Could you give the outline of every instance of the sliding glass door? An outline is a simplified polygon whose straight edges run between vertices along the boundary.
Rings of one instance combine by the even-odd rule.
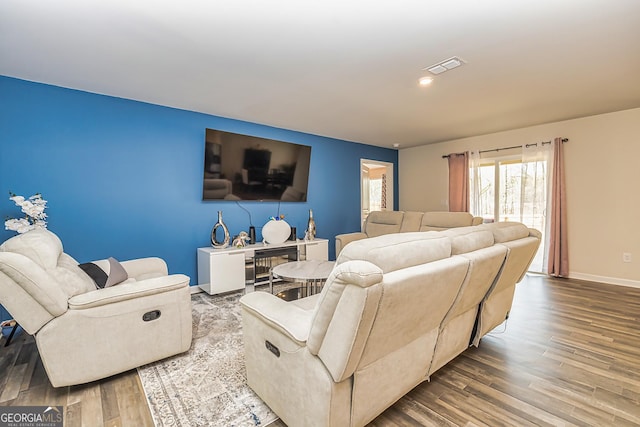
[[[518,156],[514,157],[486,158],[478,161],[470,170],[472,195],[471,200],[471,211],[474,215],[483,217],[485,222],[504,221],[517,221],[538,230],[545,236],[548,192],[547,171],[547,161],[538,159],[529,159]],[[544,264],[544,255],[546,251],[543,237],[543,242],[533,262],[530,267],[530,271],[542,272]]]

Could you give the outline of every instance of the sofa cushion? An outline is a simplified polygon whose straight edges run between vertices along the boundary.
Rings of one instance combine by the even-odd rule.
[[[368,237],[374,237],[386,234],[401,232],[400,231],[404,213],[400,211],[374,211],[369,214],[366,220],[364,230]]]
[[[53,278],[55,282],[65,293],[69,297],[83,293],[93,289],[93,283],[77,266],[77,262],[70,256],[63,252],[62,242],[55,234],[46,229],[35,229],[11,238],[0,245],[0,251],[16,253],[27,257],[39,266]]]
[[[97,288],[107,288],[116,285],[125,281],[128,279],[128,274],[121,264],[115,259],[115,258],[111,257],[106,260],[85,263],[78,265],[82,270],[89,275],[94,282]]]
[[[63,252],[59,257],[57,267],[48,271],[57,281],[61,288],[63,288],[69,298],[78,295],[94,290],[95,290],[95,283],[79,268],[78,263],[73,257]]]
[[[363,225],[362,232],[356,232],[341,234],[337,234],[335,242],[336,254],[340,254],[344,247],[351,242],[367,238],[375,237],[386,234],[399,233],[433,231],[440,231],[458,227],[473,226],[481,224],[484,218],[480,217],[475,217],[466,212],[444,212],[394,211],[373,211],[368,215],[367,219]]]
[[[449,229],[441,232],[441,233],[451,238],[451,245],[452,255],[457,255],[467,253],[492,246],[494,243],[494,234],[487,230],[476,230],[476,226],[472,227],[462,227]]]
[[[310,353],[320,356],[335,382],[342,381],[353,373],[367,340],[369,329],[377,312],[378,302],[382,293],[380,283],[383,278],[382,270],[371,263],[361,260],[342,263],[335,267],[322,290],[313,317],[307,343]]]
[[[63,314],[67,309],[67,296],[63,290],[42,267],[29,258],[23,255],[6,251],[0,251],[0,283],[4,289],[2,293],[13,291],[11,298],[3,301],[5,308],[16,316],[22,313],[27,313],[26,319],[16,318],[26,331],[33,335],[44,324],[51,320],[51,318]]]
[[[46,270],[57,267],[58,258],[63,251],[62,243],[56,235],[47,230],[42,228],[38,228],[16,236],[5,241],[0,247],[0,251],[17,253],[27,257]]]
[[[339,253],[337,264],[352,260],[365,260],[381,268],[385,274],[397,270],[449,257],[451,253],[451,243],[449,238],[436,232],[427,233],[421,232],[389,234],[356,241],[349,244]]]
[[[467,212],[446,212],[426,212],[424,213],[420,227],[420,231],[441,230],[457,227],[471,226],[473,222],[473,215]]]
[[[530,229],[521,223],[515,222],[499,222],[497,223],[480,225],[481,229],[485,229],[489,230],[493,233],[495,242],[498,243],[502,243],[524,238],[530,236]]]
[[[416,212],[408,211],[404,213],[402,221],[400,232],[412,232],[419,231],[424,212]]]

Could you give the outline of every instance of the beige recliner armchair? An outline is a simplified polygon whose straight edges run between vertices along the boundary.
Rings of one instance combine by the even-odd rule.
[[[192,336],[192,321],[189,277],[181,274],[168,275],[166,263],[160,258],[146,258],[121,262],[129,278],[118,285],[98,289],[90,276],[81,269],[73,258],[64,252],[60,239],[53,233],[44,229],[36,229],[9,239],[0,246],[0,302],[28,334],[34,335],[41,358],[52,385],[56,387],[85,383],[113,375],[188,350]]]

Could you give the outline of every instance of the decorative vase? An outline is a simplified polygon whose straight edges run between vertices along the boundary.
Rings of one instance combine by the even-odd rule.
[[[221,249],[226,248],[229,244],[230,239],[230,235],[227,227],[224,223],[222,217],[222,211],[218,211],[218,219],[212,229],[211,234],[211,245],[215,248]],[[217,237],[216,232],[218,228],[221,228],[224,234],[224,237],[222,241],[218,241]]]
[[[316,235],[316,226],[315,221],[313,217],[313,213],[311,209],[309,211],[309,216],[307,229],[305,233],[305,240],[314,240],[314,239]]]
[[[272,219],[265,224],[262,229],[262,235],[265,242],[269,244],[280,244],[286,241],[289,237],[291,233],[291,228],[287,222],[283,220],[276,220]]]

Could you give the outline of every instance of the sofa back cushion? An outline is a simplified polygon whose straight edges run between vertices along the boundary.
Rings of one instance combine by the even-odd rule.
[[[402,211],[374,211],[369,213],[365,222],[364,231],[368,237],[374,237],[386,234],[396,233],[400,232],[402,222],[404,214]]]
[[[413,232],[384,235],[352,242],[341,251],[337,259],[337,264],[352,260],[365,260],[379,267],[385,274],[394,271],[446,258],[451,255],[451,239],[436,232],[430,233]]]
[[[0,251],[20,254],[30,259],[44,269],[49,270],[57,266],[59,256],[63,251],[62,241],[53,233],[45,229],[39,228],[30,231],[26,233],[15,236],[5,241],[0,247]]]
[[[64,313],[67,309],[67,296],[47,272],[37,264],[29,258],[16,253],[0,251],[0,302],[16,321],[30,334],[34,334],[44,325],[52,319]]]
[[[419,231],[435,231],[444,230],[452,228],[469,226],[473,225],[474,216],[467,212],[439,212],[425,212],[422,219]]]
[[[5,241],[0,247],[0,251],[19,254],[29,259],[51,276],[48,280],[50,284],[58,286],[65,294],[69,298],[95,289],[92,280],[78,267],[78,263],[70,256],[63,252],[63,244],[56,235],[47,229],[35,229],[26,233],[18,235]],[[23,271],[23,274],[29,275],[29,271]]]
[[[443,326],[450,320],[463,313],[473,308],[475,313],[479,305],[493,284],[504,262],[508,249],[501,245],[494,245],[459,255],[469,260],[469,267],[464,282],[456,299],[443,322]],[[471,333],[464,338],[468,344],[470,341]]]
[[[453,257],[419,265],[385,274],[382,285],[383,289],[377,314],[360,365],[365,366],[384,356],[437,329],[454,301],[468,269],[468,261],[461,257]]]
[[[478,227],[479,230],[487,230],[493,233],[495,242],[500,243],[511,241],[527,237],[533,232],[535,233],[538,231],[531,229],[519,222],[512,222],[506,221],[504,222],[500,222],[483,224]]]
[[[28,333],[34,334],[45,324],[66,311],[68,298],[65,291],[49,272],[56,271],[58,259],[63,255],[61,242],[54,234],[42,229],[36,229],[6,240],[0,247],[0,302]]]
[[[372,324],[361,356],[353,372],[352,411],[354,421],[353,425],[364,425],[371,420],[370,415],[380,412],[425,379],[435,350],[440,323],[454,300],[468,267],[467,261],[461,257],[456,256],[424,264],[415,266],[385,274],[381,285],[382,290],[375,318]]]
[[[541,233],[537,230],[530,228],[519,222],[497,222],[499,223],[483,224],[479,226],[479,230],[487,230],[493,233],[495,243],[505,245],[508,250],[507,259],[500,275],[508,277],[498,277],[496,288],[498,289],[502,288],[504,282],[517,283],[521,281],[535,256],[541,240]]]
[[[498,222],[500,223],[484,224],[477,226],[482,230],[488,230],[493,232],[495,243],[507,247],[507,256],[503,267],[491,291],[492,293],[496,293],[521,281],[524,276],[536,253],[540,243],[541,236],[539,231],[528,228],[524,224],[515,222]]]
[[[400,232],[415,232],[420,231],[420,228],[424,212],[416,212],[408,211],[403,213],[404,214],[401,226]]]
[[[382,270],[365,260],[345,262],[336,266],[327,280],[319,296],[307,341],[307,347],[311,353],[320,357],[336,382],[341,381],[352,374],[356,364],[359,360],[376,313],[382,289],[380,283],[383,277]]]
[[[451,240],[451,245],[452,255],[462,254],[489,247],[495,243],[493,233],[488,230],[481,230],[474,226],[467,227],[461,227],[449,229],[439,232],[440,235],[449,237]]]

